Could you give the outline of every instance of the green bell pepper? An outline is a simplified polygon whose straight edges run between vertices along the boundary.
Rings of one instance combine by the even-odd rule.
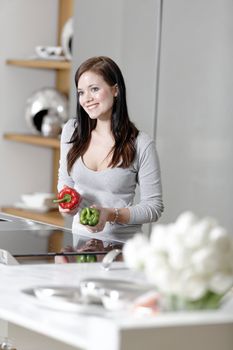
[[[97,262],[97,258],[96,255],[86,255],[86,262],[88,263]]]
[[[92,208],[86,207],[87,208],[83,208],[80,213],[80,223],[84,225],[94,226],[98,224],[99,220],[100,212],[96,208]]]
[[[77,255],[76,262],[81,263],[87,263],[96,262],[97,260],[97,259],[96,255],[79,255],[78,257]]]
[[[76,262],[81,263],[85,263],[86,261],[86,256],[84,255],[78,255],[76,258]]]

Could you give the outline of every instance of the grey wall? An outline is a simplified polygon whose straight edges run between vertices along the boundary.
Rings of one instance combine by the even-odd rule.
[[[1,110],[0,121],[0,205],[8,205],[19,200],[22,193],[36,192],[49,192],[51,184],[52,158],[48,149],[17,143],[7,141],[2,138],[4,132],[30,132],[24,117],[25,103],[27,98],[36,90],[42,87],[54,85],[55,75],[53,71],[21,68],[6,65],[5,62],[8,58],[28,58],[34,54],[34,49],[36,45],[56,45],[57,35],[57,20],[58,2],[54,0],[0,0],[0,106]]]
[[[153,137],[155,136],[156,120],[156,98],[157,92],[158,54],[161,4],[160,0],[121,0],[117,1],[101,0],[94,2],[91,0],[75,0],[74,46],[73,67],[73,77],[79,64],[89,57],[100,55],[105,55],[109,56],[117,62],[121,69],[125,79],[127,91],[127,96],[129,112],[131,120],[136,124],[138,128],[145,131]],[[75,114],[76,92],[73,84],[71,106],[74,115]],[[144,231],[149,232],[150,226],[144,224]],[[136,202],[140,196],[137,191]]]
[[[232,145],[232,104],[233,72],[232,68],[233,46],[232,36],[233,30],[233,2],[229,0],[164,0],[161,57],[158,108],[157,142],[162,170],[165,211],[161,221],[168,222],[172,220],[183,210],[191,209],[201,215],[215,215],[222,224],[232,229],[231,209],[233,191],[232,172],[233,168]],[[8,131],[24,132],[28,131],[23,115],[25,99],[37,88],[54,83],[54,72],[18,68],[5,65],[5,60],[10,57],[27,57],[31,55],[35,46],[39,44],[47,45],[56,44],[57,0],[0,0],[0,104],[1,108],[0,127],[0,155],[1,163],[0,182],[1,204],[7,204],[17,200],[21,193],[36,191],[48,191],[50,187],[50,170],[47,165],[52,161],[49,150],[2,140],[2,133]],[[155,126],[156,102],[157,29],[158,21],[157,1],[148,0],[90,1],[75,0],[75,34],[73,72],[83,60],[92,55],[105,54],[110,55],[119,63],[125,76],[128,89],[129,108],[132,118],[139,127],[154,135]],[[75,91],[72,83],[72,98],[73,114],[75,109]]]
[[[74,70],[87,57],[102,54],[110,55],[118,62],[126,79],[128,95],[129,108],[132,118],[140,128],[152,135],[156,135],[158,149],[161,163],[165,209],[161,222],[170,222],[183,211],[189,209],[201,216],[213,215],[225,226],[231,229],[232,223],[230,212],[233,185],[232,176],[233,165],[232,154],[232,122],[231,113],[233,108],[232,99],[233,72],[231,60],[233,52],[233,43],[232,39],[233,25],[232,17],[233,3],[229,0],[175,0],[163,0],[162,34],[159,82],[159,95],[156,99],[156,69],[158,61],[158,13],[158,1],[142,1],[138,0],[116,1],[100,0],[96,4],[91,1],[76,1],[75,18],[75,35]],[[156,114],[156,103],[158,103],[158,114]],[[74,97],[72,101],[74,107]]]
[[[232,98],[233,84],[233,71],[232,67],[233,47],[232,35],[233,31],[233,2],[229,0],[197,0],[193,1],[181,0],[164,0],[162,38],[158,118],[158,147],[160,155],[162,170],[165,206],[165,211],[162,221],[170,222],[183,210],[190,209],[202,216],[210,215],[216,217],[222,225],[226,227],[232,232],[232,216],[231,212],[233,189],[233,140],[232,136],[233,128],[233,120],[232,116],[233,106]]]
[[[160,0],[121,0],[117,1],[101,0],[94,2],[91,0],[75,0],[75,29],[73,70],[73,74],[81,62],[90,57],[98,55],[106,55],[111,57],[117,62],[121,69],[125,78],[127,89],[127,94],[129,111],[131,118],[139,128],[154,136],[155,127],[156,123],[155,118],[155,111],[156,107],[155,103],[157,70],[157,63],[158,57],[157,52],[159,29]],[[74,89],[72,104],[74,111],[75,99],[75,91]]]

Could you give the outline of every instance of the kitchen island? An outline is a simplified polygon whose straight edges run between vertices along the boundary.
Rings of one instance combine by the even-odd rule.
[[[145,349],[150,350],[154,349],[165,350],[187,350],[201,349],[210,350],[233,350],[233,306],[230,302],[226,308],[218,311],[181,313],[166,313],[153,316],[137,316],[125,309],[118,312],[105,312],[100,313],[87,307],[86,312],[59,311],[43,307],[29,296],[22,293],[25,288],[50,285],[55,286],[78,286],[81,279],[89,277],[114,278],[118,279],[135,280],[136,276],[125,268],[123,263],[113,263],[112,268],[108,271],[103,270],[101,263],[81,264],[69,264],[59,265],[53,264],[14,266],[0,265],[1,282],[0,287],[0,318],[14,324],[60,342],[64,345],[65,350],[67,345],[78,349],[97,350],[134,350]],[[9,333],[9,338],[14,339],[14,334]],[[37,344],[29,349],[39,349]],[[17,349],[17,338],[13,343]]]
[[[136,350],[143,349],[150,350],[154,349],[165,350],[194,350],[198,349],[209,350],[233,350],[233,301],[229,300],[220,310],[216,311],[164,313],[159,313],[152,315],[144,313],[134,313],[131,308],[112,311],[90,305],[80,310],[64,310],[52,308],[42,304],[35,298],[25,293],[24,291],[39,286],[56,286],[78,287],[83,279],[94,278],[130,281],[134,283],[145,283],[144,276],[129,270],[125,267],[123,262],[114,262],[109,270],[103,269],[102,263],[85,263],[53,264],[49,263],[37,264],[18,264],[14,265],[0,264],[0,274],[1,278],[0,289],[0,319],[8,322],[8,335],[17,349],[28,349],[33,350],[54,348],[58,349],[115,350]]]

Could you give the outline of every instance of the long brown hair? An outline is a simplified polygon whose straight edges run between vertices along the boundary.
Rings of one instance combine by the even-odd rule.
[[[115,140],[115,144],[112,150],[112,158],[110,163],[110,167],[117,167],[115,166],[126,168],[133,162],[135,155],[135,140],[139,132],[135,125],[130,121],[128,113],[126,98],[126,90],[123,76],[118,66],[113,60],[108,57],[102,56],[91,58],[82,63],[75,74],[75,84],[77,89],[79,79],[84,72],[91,71],[101,76],[109,86],[113,86],[117,84],[118,90],[117,98],[114,100],[111,123],[111,130]],[[90,118],[83,108],[80,106],[78,95],[77,98],[77,112],[75,125],[75,129],[69,143],[73,144],[67,155],[67,165],[69,174],[75,162],[78,158],[83,156],[89,145],[91,137],[92,130],[95,129],[97,121]]]

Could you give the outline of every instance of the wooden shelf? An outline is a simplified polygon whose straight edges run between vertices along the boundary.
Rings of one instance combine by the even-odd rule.
[[[57,138],[52,138],[46,137],[39,135],[28,134],[10,133],[6,133],[2,136],[7,140],[12,141],[29,144],[31,145],[49,148],[51,148],[53,152],[53,167],[52,182],[52,186],[51,191],[55,193],[56,193],[57,189],[58,173],[59,166],[60,152],[60,140]]]
[[[71,65],[70,61],[65,61],[61,60],[61,61],[56,60],[52,60],[32,59],[8,59],[6,62],[7,64],[16,66],[20,67],[31,68],[48,69],[63,70],[70,70],[71,66]]]
[[[11,133],[6,133],[3,135],[4,139],[6,139],[12,141],[30,144],[39,146],[52,148],[57,149],[59,150],[60,146],[60,140],[56,138],[51,138],[38,135],[27,134]]]
[[[70,83],[71,62],[67,60],[58,60],[30,59],[21,59],[11,58],[6,60],[6,64],[17,67],[41,69],[55,70],[55,76],[56,78],[54,87],[61,93],[65,94],[69,99]],[[6,140],[28,144],[43,147],[51,148],[53,153],[52,176],[52,182],[51,191],[56,194],[57,188],[57,179],[60,154],[60,142],[59,138],[52,138],[44,137],[40,135],[13,133],[5,133],[3,136]],[[1,211],[14,215],[59,226],[64,226],[64,219],[57,209],[46,213],[42,213],[10,207],[3,207]],[[69,18],[73,16],[74,0],[59,0],[59,7],[57,31],[58,38],[57,41],[57,45],[61,47],[61,36],[64,25]],[[54,239],[59,241],[59,239],[55,238]]]
[[[45,223],[59,226],[63,227],[64,225],[64,219],[58,210],[52,210],[45,213],[43,213],[32,211],[10,207],[2,207],[1,210],[2,212],[21,217]]]

